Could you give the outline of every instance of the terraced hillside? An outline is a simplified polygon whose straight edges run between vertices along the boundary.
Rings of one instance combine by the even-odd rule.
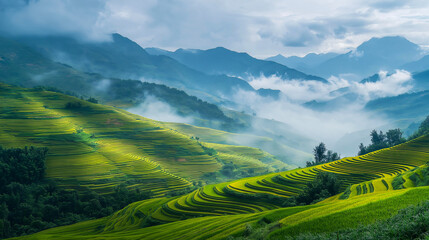
[[[163,123],[163,125],[169,128],[175,129],[182,133],[192,136],[198,137],[204,142],[225,144],[232,145],[244,145],[263,149],[290,163],[303,163],[307,161],[312,161],[313,155],[289,146],[296,146],[300,144],[295,143],[285,144],[280,141],[277,141],[270,137],[245,133],[234,133],[218,130],[203,127],[199,127],[187,124],[179,123]],[[313,141],[308,139],[303,139],[303,137],[289,132],[287,137],[303,144],[308,142],[313,144]],[[264,130],[268,132],[268,128]],[[260,125],[267,125],[264,123]]]
[[[335,173],[343,181],[342,188],[344,190],[351,185],[371,180],[380,181],[375,188],[382,186],[384,178],[388,177],[392,178],[411,169],[426,163],[429,158],[429,136],[424,136],[412,141],[387,149],[380,150],[363,156],[346,158],[333,162],[313,167],[296,169],[289,171],[242,179],[226,183],[205,186],[189,194],[171,199],[156,208],[150,216],[152,220],[163,223],[177,221],[187,218],[206,216],[221,216],[227,214],[239,214],[261,212],[272,209],[280,208],[286,198],[299,194],[307,182],[312,181],[318,172],[322,171]],[[368,186],[366,192],[373,192]]]
[[[362,224],[370,224],[388,218],[407,206],[421,203],[429,198],[429,187],[419,187],[392,191],[382,192],[352,197],[348,199],[323,202],[313,205],[284,208],[253,213],[222,216],[210,216],[183,220],[155,226],[147,226],[148,222],[140,216],[145,215],[150,215],[156,207],[169,200],[164,198],[147,200],[140,202],[134,203],[113,215],[109,217],[46,230],[39,233],[14,239],[34,240],[39,239],[225,239],[232,236],[242,236],[246,239],[250,229],[261,229],[259,236],[263,234],[269,239],[282,239],[286,236],[294,236],[301,233],[307,233],[336,232],[342,229],[357,227]]]
[[[367,224],[390,217],[399,210],[413,204],[421,203],[429,198],[429,186],[419,187],[428,177],[426,164],[429,157],[429,136],[426,135],[400,145],[361,156],[346,158],[333,162],[312,167],[242,179],[225,183],[205,186],[189,194],[171,198],[157,198],[134,203],[111,216],[106,218],[48,230],[20,239],[55,239],[61,236],[70,239],[118,239],[224,239],[229,236],[249,234],[249,229],[260,228],[273,239],[286,236],[292,236],[305,232],[334,232],[344,228],[356,227],[361,224]],[[414,173],[418,175],[421,183],[412,185],[401,183],[409,188],[397,190],[387,189],[372,192],[368,186],[366,194],[348,194],[348,198],[344,200],[340,197],[346,193],[340,194],[313,205],[283,208],[279,201],[300,193],[305,183],[312,180],[319,171],[334,172],[343,182],[343,190],[352,184],[362,184],[362,182],[379,181],[401,177]],[[396,184],[392,180],[390,185]],[[379,189],[378,185],[373,189]]]
[[[407,171],[400,174],[391,176],[389,175],[384,177],[360,183],[355,184],[350,186],[348,196],[349,197],[371,193],[376,192],[381,192],[385,191],[416,187],[429,185],[429,168],[427,164],[421,166],[413,168]]]
[[[218,171],[225,161],[233,162],[236,166],[249,168],[254,172],[264,172],[274,170],[273,166],[281,168],[288,166],[271,155],[256,149],[243,147],[248,153],[235,154],[227,150],[228,146],[215,146],[219,151],[210,151],[200,142],[176,131],[164,127],[158,122],[138,116],[116,108],[92,103],[62,94],[34,89],[25,89],[14,87],[0,83],[0,145],[5,147],[38,146],[45,146],[49,148],[49,154],[47,158],[47,176],[59,182],[61,186],[71,189],[79,189],[87,187],[101,193],[110,193],[115,186],[125,182],[129,187],[152,191],[158,197],[169,191],[182,189],[191,185],[191,181],[202,180],[204,174]],[[269,163],[260,162],[264,158],[272,159]],[[223,161],[221,154],[225,156]]]

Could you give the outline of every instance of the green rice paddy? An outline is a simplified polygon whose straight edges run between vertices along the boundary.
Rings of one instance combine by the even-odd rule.
[[[211,146],[217,149],[219,155],[208,154],[202,147],[200,142],[175,130],[164,127],[161,123],[132,114],[117,108],[92,103],[59,93],[14,87],[0,83],[0,145],[5,147],[44,146],[49,147],[49,154],[47,158],[47,177],[56,180],[63,188],[79,190],[89,188],[103,194],[111,193],[118,184],[125,183],[129,188],[153,191],[155,196],[161,196],[170,191],[183,189],[191,186],[192,181],[203,180],[203,174],[218,171],[222,166],[222,157],[240,167],[251,168],[256,172],[264,172],[278,166],[283,168],[288,166],[261,150],[244,147],[236,154],[225,145]],[[66,108],[66,103],[81,103],[80,108]],[[258,160],[270,156],[274,163],[263,163]]]
[[[46,230],[20,239],[222,239],[243,234],[249,226],[269,225],[269,237],[275,239],[287,235],[293,236],[305,232],[331,232],[373,222],[390,217],[399,210],[413,204],[417,204],[429,198],[429,187],[419,187],[416,176],[423,182],[429,156],[429,136],[423,136],[405,143],[358,157],[350,157],[321,165],[236,180],[224,183],[207,185],[188,194],[170,198],[161,197],[133,203],[109,217]],[[124,182],[132,182],[131,187],[150,190],[160,196],[172,189],[181,189],[190,185],[190,181],[197,180],[205,173],[218,171],[223,166],[219,158],[236,163],[242,167],[263,170],[272,164],[280,164],[273,156],[258,149],[200,142],[175,130],[166,128],[160,123],[131,114],[119,109],[93,104],[56,93],[21,89],[0,85],[1,110],[0,121],[0,143],[8,147],[25,145],[48,146],[50,150],[47,161],[48,175],[69,189],[87,187],[107,194],[117,185]],[[335,173],[342,182],[342,190],[349,187],[350,193],[344,200],[340,194],[313,205],[283,208],[277,203],[300,193],[305,185],[321,171]],[[79,111],[64,108],[65,102],[80,101],[85,107]],[[404,189],[393,190],[394,179],[402,176]],[[208,154],[204,147],[216,150],[216,154]]]

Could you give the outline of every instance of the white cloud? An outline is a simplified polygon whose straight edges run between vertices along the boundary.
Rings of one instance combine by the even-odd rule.
[[[333,98],[337,95],[332,95],[331,92],[336,90],[342,88],[350,86],[350,84],[347,80],[339,78],[329,78],[328,81],[330,83],[325,83],[318,81],[313,81],[291,80],[286,81],[275,75],[267,77],[263,76],[249,78],[249,83],[254,89],[266,88],[278,90],[281,90],[282,92],[289,100],[302,103],[312,100],[328,100]]]
[[[368,101],[376,98],[394,96],[399,95],[405,93],[409,91],[413,88],[412,82],[412,78],[411,73],[404,70],[396,70],[393,74],[389,75],[384,71],[379,72],[379,76],[380,80],[375,82],[357,83],[353,83],[351,87],[351,91],[355,92],[364,97],[365,100]]]
[[[353,49],[350,54],[349,57],[352,58],[359,58],[363,56],[364,56],[364,51],[358,51],[357,49]]]
[[[278,89],[282,91],[280,99],[276,100],[259,96],[255,93],[243,91],[239,91],[234,95],[235,101],[241,103],[244,110],[256,113],[259,117],[276,120],[288,124],[293,129],[310,138],[327,143],[331,146],[335,146],[338,140],[347,134],[359,132],[365,136],[369,130],[382,126],[389,122],[381,116],[376,116],[365,111],[364,107],[367,102],[376,98],[394,96],[408,92],[412,89],[413,80],[409,72],[402,70],[397,70],[390,75],[383,71],[379,72],[379,81],[375,82],[367,82],[363,83],[347,80],[343,78],[334,77],[328,78],[329,83],[324,83],[316,81],[296,81],[298,80],[285,81],[275,75],[268,77],[261,76],[256,78],[251,78],[250,84],[255,88],[265,88]],[[318,111],[303,107],[302,103],[314,100],[319,102],[328,101],[337,97],[341,97],[344,94],[352,94],[351,100],[344,102],[348,103],[338,107],[336,102],[328,111]],[[348,146],[357,146],[362,140],[360,137],[355,139],[349,139]],[[350,151],[345,153],[351,154]]]
[[[111,80],[107,79],[102,79],[101,81],[97,83],[94,87],[94,89],[98,91],[105,92],[110,88],[111,84]]]
[[[236,1],[220,0],[176,0],[170,1],[148,0],[106,0],[85,0],[66,1],[44,0],[14,1],[0,0],[0,31],[19,33],[46,34],[73,34],[87,40],[108,40],[106,33],[118,32],[129,37],[145,47],[151,46],[169,49],[184,48],[210,48],[222,46],[238,51],[244,51],[261,58],[281,53],[285,55],[297,54],[302,55],[311,51],[318,52],[325,52],[329,51],[344,52],[371,38],[389,35],[402,35],[421,45],[429,45],[429,18],[427,14],[429,7],[429,2],[422,0],[399,1],[381,0],[318,1],[314,0],[298,1],[240,0]]]
[[[63,1],[49,0],[32,0],[24,1],[20,0],[14,1],[0,0],[0,31],[21,35],[22,34],[47,35],[68,34],[76,36],[81,40],[90,41],[110,41],[110,29],[103,24],[105,13],[105,6],[103,1],[99,0],[86,1],[86,0]]]
[[[376,98],[394,96],[408,92],[412,89],[412,74],[404,70],[397,70],[392,74],[388,75],[385,71],[378,72],[380,80],[376,82],[370,82],[362,83],[353,81],[343,77],[335,77],[333,76],[328,79],[328,83],[324,83],[319,81],[313,81],[291,80],[286,81],[275,75],[266,77],[262,75],[258,77],[249,77],[249,83],[254,89],[266,88],[279,90],[291,101],[299,103],[307,102],[312,100],[323,101],[329,100],[342,95],[341,91],[337,92],[335,91],[344,88],[349,88],[347,93],[355,93],[359,95],[362,101],[361,104],[365,104],[366,102]]]
[[[362,110],[362,106],[358,104],[350,105],[346,108],[342,108],[327,112],[321,112],[312,110],[295,103],[284,97],[278,100],[274,100],[270,98],[265,98],[251,92],[239,91],[235,96],[236,100],[240,102],[245,108],[251,108],[259,117],[276,120],[288,124],[295,131],[317,141],[322,141],[326,143],[331,147],[335,145],[338,140],[346,134],[368,129],[372,129],[385,124],[385,119],[374,117]],[[355,142],[353,146],[358,146],[359,142]],[[334,150],[339,151],[342,149],[335,149]]]
[[[147,95],[144,101],[137,106],[127,109],[129,112],[148,118],[160,121],[169,122],[176,122],[192,124],[193,120],[190,116],[185,117],[181,116],[167,103],[161,101],[155,97],[150,95]]]

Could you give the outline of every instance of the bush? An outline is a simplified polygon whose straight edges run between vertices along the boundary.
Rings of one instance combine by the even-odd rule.
[[[335,195],[339,193],[341,188],[341,182],[334,173],[323,172],[319,172],[316,177],[313,181],[309,182],[302,192],[296,197],[296,201],[298,205],[306,205],[315,203],[323,200],[331,196]]]
[[[68,102],[65,104],[65,108],[68,109],[79,109],[83,107],[82,103],[80,102]]]
[[[97,104],[98,102],[98,100],[92,97],[91,96],[88,100],[87,98],[87,101],[93,103]]]

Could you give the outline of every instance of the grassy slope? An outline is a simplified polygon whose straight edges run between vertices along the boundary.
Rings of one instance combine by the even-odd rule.
[[[135,203],[113,216],[105,218],[47,230],[30,236],[22,237],[17,239],[150,239],[223,239],[229,236],[244,232],[247,224],[259,225],[263,222],[268,224],[278,222],[271,230],[270,237],[276,239],[285,235],[294,235],[301,232],[330,232],[350,227],[355,227],[361,224],[368,224],[392,216],[399,210],[413,204],[417,204],[429,198],[429,187],[420,187],[418,188],[399,190],[354,197],[346,200],[339,200],[329,203],[321,203],[314,205],[280,209],[257,213],[227,216],[195,218],[151,227],[142,228],[136,213],[144,214],[151,209],[137,208]],[[161,200],[146,200],[155,205]]]
[[[228,117],[215,105],[203,101],[182,91],[162,85],[132,80],[109,79],[97,74],[81,72],[69,66],[52,61],[33,49],[12,40],[0,37],[0,82],[26,87],[43,86],[55,87],[63,91],[70,91],[86,97],[92,96],[109,105],[127,108],[138,106],[148,96],[152,96],[173,107],[179,115],[190,116],[194,119],[194,124],[224,129],[235,130],[250,127],[254,119],[245,117],[241,114],[228,111]],[[310,159],[310,155],[294,149],[299,148],[302,143],[308,143],[306,149],[310,150],[314,144],[307,139],[291,132],[281,131],[289,141],[280,144],[272,140],[256,141],[243,141],[249,137],[244,136],[238,145],[249,145],[263,149],[275,155],[285,161],[300,159],[301,163]],[[268,130],[264,129],[260,135],[272,135]],[[208,129],[204,129],[209,133],[205,135],[214,134]],[[141,70],[143,66],[134,66]],[[280,156],[284,151],[286,156]],[[202,95],[201,91],[196,95]],[[209,93],[203,93],[206,97]],[[257,129],[263,129],[259,125]],[[158,71],[164,73],[169,71]],[[116,61],[113,57],[111,61]]]
[[[362,156],[342,159],[337,161],[313,167],[293,170],[280,173],[274,173],[257,177],[247,178],[215,185],[210,185],[178,198],[172,199],[154,212],[151,217],[162,222],[170,222],[188,218],[204,216],[218,216],[226,214],[239,214],[266,211],[264,210],[279,208],[279,201],[275,202],[273,198],[281,199],[299,194],[306,183],[312,180],[318,171],[326,171],[336,173],[343,182],[343,190],[349,185],[386,177],[392,177],[425,163],[429,157],[429,136],[425,136],[401,145]]]
[[[222,156],[208,154],[198,142],[179,132],[165,128],[160,123],[127,112],[113,107],[94,104],[72,97],[58,93],[13,87],[0,83],[0,145],[7,147],[30,145],[49,147],[49,155],[47,159],[47,176],[56,180],[64,187],[76,189],[83,187],[88,187],[102,193],[110,193],[116,185],[122,183],[145,190],[151,190],[157,195],[161,195],[167,191],[181,189],[191,185],[190,181],[202,180],[202,174],[218,171],[222,166],[221,160]],[[242,153],[251,161],[258,162],[260,157],[266,153],[250,148],[243,147]],[[254,168],[255,172],[264,172],[272,169],[270,163],[251,166],[237,162],[236,165]],[[83,107],[78,109],[65,109],[66,102],[80,102]],[[235,163],[234,159],[242,157],[225,150],[225,154],[235,155],[227,159]],[[249,155],[258,152],[254,157]],[[221,146],[217,148],[227,148],[227,146]]]
[[[96,236],[100,239],[112,239],[120,237],[127,239],[205,239],[209,238],[218,239],[244,232],[246,224],[260,225],[273,224],[270,228],[270,236],[276,239],[284,234],[291,235],[306,231],[315,232],[333,231],[369,223],[392,216],[400,209],[426,200],[429,196],[429,187],[420,187],[398,190],[369,192],[359,196],[352,196],[345,200],[341,200],[336,196],[314,205],[288,208],[281,208],[262,199],[256,200],[248,200],[225,193],[227,189],[246,194],[262,193],[287,197],[298,193],[305,182],[309,181],[317,171],[325,171],[336,172],[345,181],[345,185],[354,182],[358,183],[370,179],[379,179],[393,177],[415,167],[426,163],[429,156],[429,136],[423,136],[412,141],[390,148],[359,157],[342,159],[338,161],[311,168],[300,169],[239,180],[221,184],[207,186],[190,194],[174,198],[154,199],[135,203],[107,218],[77,224],[70,226],[48,230],[28,237],[25,239],[55,239],[60,233],[64,237],[72,239],[90,239]],[[145,227],[149,221],[155,220],[169,222],[158,226]],[[233,214],[228,217],[224,214]]]
[[[198,127],[191,125],[179,123],[162,123],[167,127],[177,130],[190,136],[198,137],[204,142],[225,144],[232,145],[242,145],[244,141],[248,146],[264,148],[263,149],[278,156],[280,152],[284,156],[283,158],[289,162],[298,162],[302,163],[306,161],[311,161],[312,155],[306,152],[298,150],[282,143],[274,141],[272,138],[268,137],[259,136],[251,134],[247,134],[233,133],[207,128],[202,127]]]

